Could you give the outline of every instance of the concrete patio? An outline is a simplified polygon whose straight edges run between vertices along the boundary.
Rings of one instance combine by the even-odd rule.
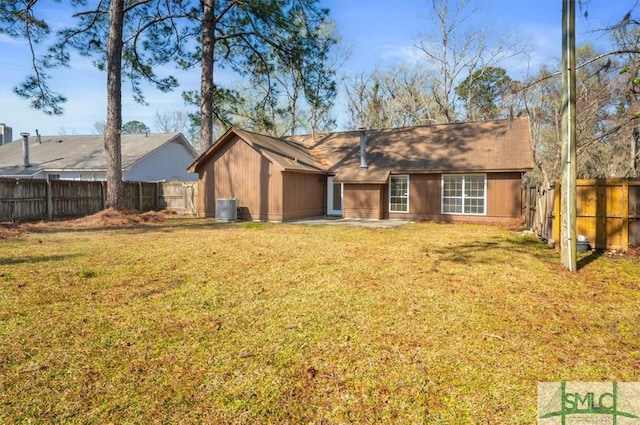
[[[412,222],[409,220],[386,220],[364,219],[353,219],[338,217],[322,216],[320,217],[315,217],[302,219],[289,222],[293,224],[326,225],[356,226],[374,228],[393,228]]]

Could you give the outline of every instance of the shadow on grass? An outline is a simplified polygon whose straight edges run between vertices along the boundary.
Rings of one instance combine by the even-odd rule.
[[[508,263],[514,254],[518,254],[527,255],[537,260],[544,261],[548,261],[550,257],[548,250],[540,240],[529,238],[510,238],[494,237],[489,240],[483,241],[475,241],[427,251],[438,255],[440,261],[451,262],[461,264],[470,265],[486,263],[488,261],[498,261]]]
[[[141,233],[170,232],[178,230],[220,230],[238,227],[239,223],[221,223],[206,219],[188,218],[190,219],[169,219],[163,222],[149,223],[144,222],[120,225],[118,224],[113,224],[77,226],[72,225],[66,226],[62,224],[54,226],[41,228],[36,228],[29,231],[34,233],[78,233],[102,231],[102,232],[117,231],[125,231],[129,233]]]
[[[604,251],[603,250],[599,250],[595,249],[597,250],[592,250],[589,254],[583,257],[578,260],[576,265],[578,270],[584,268],[601,257],[604,253]]]
[[[16,257],[0,258],[0,265],[28,264],[32,263],[49,262],[61,261],[80,256],[79,254],[71,254],[67,255],[50,255],[38,256]]]

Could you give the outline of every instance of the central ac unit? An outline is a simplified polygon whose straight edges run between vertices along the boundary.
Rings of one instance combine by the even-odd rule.
[[[216,200],[216,204],[215,217],[216,221],[225,221],[223,222],[233,221],[237,220],[237,198],[221,198]]]

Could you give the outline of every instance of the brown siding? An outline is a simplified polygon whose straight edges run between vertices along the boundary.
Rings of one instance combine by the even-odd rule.
[[[441,203],[440,190],[441,186],[439,174],[414,174],[409,176],[409,213],[394,213],[388,212],[388,199],[385,202],[385,208],[390,219],[421,219],[423,218],[436,219],[441,216]],[[384,195],[388,198],[388,185]]]
[[[282,221],[282,175],[267,158],[261,155],[250,146],[239,139],[236,139],[219,152],[212,158],[214,165],[214,182],[213,199],[224,198],[238,198],[239,219]]]
[[[491,222],[509,220],[522,220],[522,197],[520,173],[487,173],[487,214],[483,216],[441,214],[441,174],[412,174],[409,178],[410,190],[409,209],[409,214],[388,212],[388,200],[385,201],[385,210],[384,215],[391,219],[426,219],[450,221]]]
[[[381,210],[380,215],[381,219],[388,219],[390,218],[389,213],[389,186],[390,185],[386,184],[381,186]]]
[[[283,220],[292,220],[309,217],[320,216],[326,214],[326,182],[327,180],[325,175],[289,172],[283,172]]]
[[[215,196],[207,196],[214,193],[214,182],[213,178],[214,174],[210,163],[199,171],[199,177],[198,191],[197,202],[197,214],[201,217],[215,217]]]
[[[523,204],[520,173],[489,173],[487,176],[487,216],[491,217],[510,218],[521,218],[523,211]]]
[[[382,207],[383,203],[382,196],[384,192],[383,185],[371,184],[345,184],[343,190],[343,214],[345,218],[382,219]]]
[[[440,215],[441,207],[440,187],[441,189],[440,175],[430,174],[415,174],[409,176],[409,214],[399,213],[389,213],[390,218],[397,219],[407,219],[418,218],[428,216]]]

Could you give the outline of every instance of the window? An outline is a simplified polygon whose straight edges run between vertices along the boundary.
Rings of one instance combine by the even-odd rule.
[[[442,180],[442,214],[458,214],[481,215],[486,214],[486,175],[443,175]]]
[[[402,212],[406,213],[409,212],[409,176],[403,175],[405,176],[391,176],[389,182],[389,200],[390,212]]]
[[[48,180],[60,180],[60,174],[48,174]]]

